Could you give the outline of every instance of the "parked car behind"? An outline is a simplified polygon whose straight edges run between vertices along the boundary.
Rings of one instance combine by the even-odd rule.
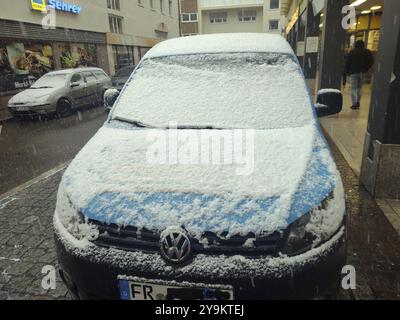
[[[42,115],[53,113],[57,113],[61,116],[67,116],[73,109],[91,104],[102,104],[103,100],[104,92],[111,87],[111,80],[103,70],[98,68],[80,68],[78,69],[69,69],[51,72],[46,74],[35,82],[30,88],[19,93],[10,99],[8,103],[8,110],[16,117]]]
[[[281,36],[264,34],[217,34],[173,39],[162,42],[148,52],[115,102],[115,89],[107,94],[114,105],[107,122],[72,162],[61,180],[54,219],[55,237],[61,276],[74,298],[123,299],[127,300],[180,299],[228,300],[233,299],[297,299],[334,297],[339,285],[342,268],[346,260],[346,211],[342,181],[315,115],[327,115],[339,112],[342,106],[342,93],[332,90],[321,91],[317,106],[313,103],[297,59],[290,46]],[[221,163],[221,149],[228,159]],[[244,153],[249,156],[248,167],[243,159]]]
[[[125,84],[128,80],[130,76],[133,72],[136,66],[135,65],[131,65],[122,68],[118,70],[114,76],[112,78],[112,86],[119,91],[121,91]]]

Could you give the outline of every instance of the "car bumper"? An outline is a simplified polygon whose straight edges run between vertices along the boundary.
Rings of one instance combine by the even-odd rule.
[[[294,257],[260,258],[254,258],[198,255],[187,265],[180,267],[172,267],[162,260],[159,254],[154,252],[128,251],[99,247],[92,244],[84,248],[80,247],[55,218],[55,241],[60,267],[60,275],[76,299],[120,299],[117,277],[121,275],[139,277],[145,279],[197,283],[202,283],[214,285],[228,285],[234,287],[234,295],[236,300],[293,299],[324,299],[335,296],[340,282],[341,271],[346,261],[346,230],[345,226],[325,244],[302,255]]]
[[[38,105],[32,106],[28,105],[20,106],[8,106],[8,109],[10,113],[14,116],[31,116],[44,115],[55,111],[56,109],[55,105],[49,104],[44,104],[42,105]]]

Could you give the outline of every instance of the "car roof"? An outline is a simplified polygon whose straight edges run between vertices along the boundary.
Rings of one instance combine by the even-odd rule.
[[[293,51],[289,44],[281,35],[261,33],[227,33],[221,34],[200,35],[177,38],[164,41],[158,44],[147,52],[144,57],[145,59],[165,56],[191,54],[220,53],[252,52],[279,53],[294,55]]]
[[[76,72],[89,71],[104,71],[100,68],[88,67],[86,68],[74,68],[66,69],[55,71],[50,72],[47,74],[71,74]]]

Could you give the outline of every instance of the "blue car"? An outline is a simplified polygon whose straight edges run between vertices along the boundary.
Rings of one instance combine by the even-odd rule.
[[[344,191],[341,178],[319,125],[318,117],[339,113],[342,107],[342,96],[338,90],[326,89],[319,91],[317,104],[313,102],[297,59],[289,45],[281,36],[249,33],[204,35],[167,40],[157,45],[146,54],[120,93],[116,90],[106,93],[112,109],[105,124],[75,158],[66,171],[60,184],[54,218],[55,237],[61,276],[74,299],[173,300],[294,299],[334,298],[339,287],[342,268],[346,261],[346,212]]]

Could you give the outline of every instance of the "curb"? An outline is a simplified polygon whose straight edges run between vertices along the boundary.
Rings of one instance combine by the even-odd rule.
[[[2,202],[13,196],[17,193],[26,189],[46,179],[63,170],[69,165],[71,161],[67,161],[46,172],[45,172],[37,177],[26,182],[17,187],[16,187],[5,193],[1,195],[0,196],[0,210]]]

